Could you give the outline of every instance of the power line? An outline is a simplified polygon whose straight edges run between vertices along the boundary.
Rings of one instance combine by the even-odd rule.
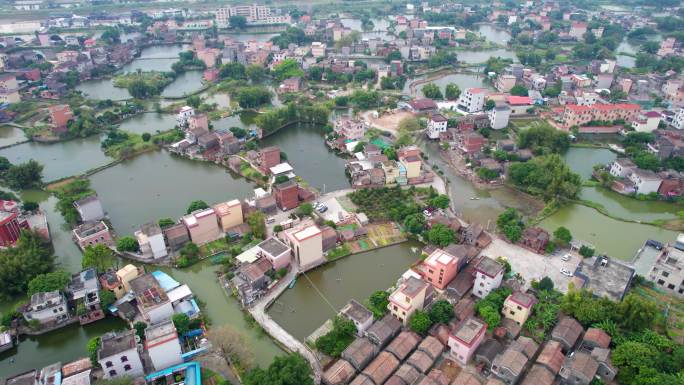
[[[302,274],[309,282],[312,286],[326,303],[329,305],[335,315],[337,312],[337,310],[331,303],[323,294],[304,272],[302,272]]]

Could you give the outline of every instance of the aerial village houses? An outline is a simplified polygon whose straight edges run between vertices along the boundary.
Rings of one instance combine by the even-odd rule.
[[[423,278],[423,279],[428,282],[436,288],[443,291],[449,283],[455,278],[459,268],[459,259],[442,249],[435,249],[418,267]]]
[[[145,330],[145,338],[144,345],[153,366],[155,370],[161,370],[184,362],[181,356],[182,352],[180,341],[176,328],[171,320],[167,320],[162,322],[148,326]]]
[[[488,257],[484,257],[479,262],[474,269],[476,276],[474,284],[473,293],[476,296],[480,298],[484,298],[493,290],[500,286],[503,279],[504,271],[504,267],[494,260]]]
[[[433,291],[432,286],[418,278],[411,276],[404,282],[390,295],[389,300],[388,308],[391,314],[401,321],[405,325],[407,325],[411,317],[417,310],[421,310],[430,303],[433,295]]]
[[[676,295],[680,297],[684,297],[684,234],[679,234],[674,244],[667,244],[663,246],[652,266],[646,278],[655,284],[660,289]]]
[[[86,247],[101,244],[108,246],[114,245],[114,241],[108,227],[104,221],[96,221],[94,222],[86,222],[78,226],[72,231],[73,237],[75,241],[81,250],[85,250]]]
[[[96,194],[93,194],[78,200],[74,202],[74,206],[78,213],[80,217],[82,222],[98,221],[103,219],[105,216],[104,210],[100,201]]]
[[[447,128],[448,120],[443,115],[439,114],[434,114],[429,117],[427,125],[427,134],[430,139],[439,139],[441,134],[447,132]]]
[[[129,282],[131,289],[134,293],[137,301],[137,306],[140,313],[146,321],[154,324],[171,318],[174,313],[173,307],[166,292],[160,285],[153,275],[148,273],[135,278]]]
[[[221,237],[222,233],[217,220],[215,209],[209,208],[204,210],[199,210],[187,215],[183,216],[182,220],[189,232],[191,241],[197,245],[201,245],[215,240]]]
[[[284,231],[284,237],[291,250],[292,255],[299,266],[300,271],[306,271],[327,261],[323,255],[322,242],[322,231],[314,224],[305,224],[300,226]]]
[[[373,323],[373,313],[357,301],[353,299],[340,310],[340,314],[344,317],[352,321],[356,328],[357,332],[357,336],[363,336],[366,330],[370,328]]]
[[[137,231],[134,234],[138,242],[140,251],[145,258],[156,259],[167,257],[167,249],[164,237],[160,226],[156,223],[146,223]]]
[[[103,335],[101,338],[100,346],[97,352],[97,359],[103,371],[105,378],[109,379],[121,376],[125,376],[136,377],[144,374],[144,370],[141,358],[137,348],[137,344],[135,330],[132,329],[118,333],[112,332]]]
[[[521,326],[526,322],[531,313],[533,307],[536,302],[536,298],[533,295],[517,291],[507,297],[504,303],[502,311],[504,317],[514,321]]]
[[[464,366],[468,364],[477,349],[484,339],[487,325],[479,319],[472,317],[468,317],[458,324],[454,330],[450,333],[448,343],[450,350],[450,356],[460,364]]]
[[[264,257],[269,260],[275,270],[277,270],[288,267],[291,261],[291,249],[277,238],[272,237],[263,241],[257,245],[258,250],[257,253],[260,257]]]

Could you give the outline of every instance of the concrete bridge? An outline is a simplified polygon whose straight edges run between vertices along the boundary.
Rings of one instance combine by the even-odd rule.
[[[266,312],[267,308],[287,289],[290,283],[298,275],[298,268],[293,266],[289,273],[279,281],[277,285],[265,296],[256,301],[248,310],[253,317],[268,334],[275,339],[290,351],[299,353],[310,363],[314,377],[314,384],[320,385],[323,371],[321,363],[315,353],[310,350],[306,345],[291,335],[272,319]]]

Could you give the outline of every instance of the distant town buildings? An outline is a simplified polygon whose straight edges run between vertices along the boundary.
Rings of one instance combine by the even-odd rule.
[[[216,21],[219,28],[226,28],[230,26],[230,17],[235,16],[240,16],[245,17],[247,23],[256,25],[261,24],[289,24],[291,21],[289,14],[282,15],[276,14],[267,6],[254,4],[256,5],[236,5],[236,6],[220,8],[215,11]]]

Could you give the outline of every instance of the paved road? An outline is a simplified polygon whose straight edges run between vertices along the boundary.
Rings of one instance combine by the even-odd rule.
[[[300,353],[303,357],[309,361],[313,371],[315,384],[320,384],[322,373],[322,365],[314,353],[305,345],[287,332],[270,317],[266,312],[266,307],[282,294],[287,288],[290,282],[296,277],[298,270],[294,268],[282,279],[281,279],[277,286],[273,288],[269,294],[259,299],[248,309],[250,313],[254,318],[268,334],[277,340],[291,351]]]

